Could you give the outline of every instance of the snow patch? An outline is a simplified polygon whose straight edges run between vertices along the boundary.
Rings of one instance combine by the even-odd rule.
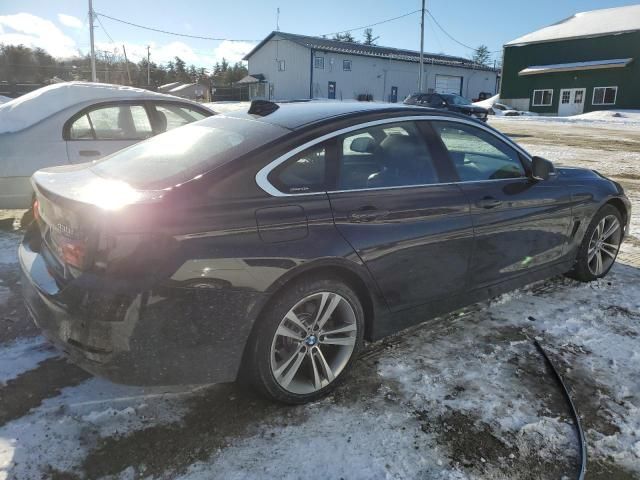
[[[43,337],[37,337],[18,340],[10,344],[0,345],[0,386],[8,381],[17,377],[21,374],[37,367],[40,362],[57,355],[55,351],[46,341]]]

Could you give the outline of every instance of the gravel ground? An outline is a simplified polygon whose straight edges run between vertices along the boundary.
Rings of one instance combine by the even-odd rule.
[[[558,277],[474,306],[368,346],[357,363],[350,381],[327,399],[302,407],[277,406],[233,385],[219,385],[187,390],[122,387],[89,376],[60,357],[37,333],[21,304],[16,250],[20,233],[0,230],[0,479],[161,478],[215,479],[296,478],[341,479],[407,478],[466,479],[546,479],[575,478],[578,470],[577,441],[569,412],[532,339],[540,338],[570,386],[584,423],[589,451],[589,479],[640,479],[640,208],[640,131],[623,126],[558,124],[493,118],[491,123],[506,132],[532,152],[562,164],[591,167],[621,182],[636,206],[632,220],[632,234],[623,247],[618,263],[606,279],[586,285]],[[0,212],[1,220],[17,212]]]

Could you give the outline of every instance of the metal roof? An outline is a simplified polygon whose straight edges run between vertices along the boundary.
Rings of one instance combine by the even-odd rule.
[[[601,9],[577,13],[556,23],[530,33],[509,42],[505,46],[513,46],[562,40],[615,34],[640,30],[640,4],[620,7]]]
[[[348,42],[318,37],[295,34],[278,31],[273,31],[242,59],[247,60],[267,42],[275,36],[281,37],[281,39],[291,41],[297,44],[310,49],[336,53],[375,57],[402,61],[419,62],[420,53],[417,51],[372,45],[367,45],[355,42]],[[494,68],[475,63],[471,60],[465,58],[424,52],[424,64],[432,64],[452,66],[479,70],[496,71]]]

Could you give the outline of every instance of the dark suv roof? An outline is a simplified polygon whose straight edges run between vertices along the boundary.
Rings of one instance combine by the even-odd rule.
[[[278,108],[270,113],[262,115],[254,115],[244,111],[235,111],[224,114],[230,117],[262,121],[277,125],[292,130],[296,130],[312,124],[341,117],[360,114],[388,112],[396,114],[405,112],[412,115],[428,115],[432,114],[443,115],[442,110],[438,110],[399,104],[388,104],[369,102],[343,101],[301,101],[299,102],[288,102],[278,103]]]

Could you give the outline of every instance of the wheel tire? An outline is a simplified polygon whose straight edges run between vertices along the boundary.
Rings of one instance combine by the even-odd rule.
[[[295,282],[280,293],[258,319],[248,343],[243,368],[243,380],[248,381],[257,391],[271,399],[289,404],[302,404],[318,399],[326,395],[338,386],[352,366],[362,345],[364,330],[364,312],[358,297],[350,287],[338,278],[318,278],[308,277]],[[294,309],[315,307],[314,313],[296,311],[295,318],[307,326],[324,317],[318,314],[318,310],[326,311],[332,304],[332,298],[338,302],[325,324],[324,330],[316,332],[310,327],[310,331],[303,342],[278,334],[281,325],[292,328],[302,338],[305,334],[286,319]],[[349,332],[342,334],[353,342],[353,350],[348,354],[346,346],[324,344],[320,341],[323,331],[331,330],[329,326],[339,324],[342,317],[348,318]],[[278,370],[287,363],[286,359],[296,357],[288,371],[286,367],[278,377],[284,383],[284,379],[297,363],[298,356],[302,354],[301,349],[305,351],[291,383],[285,388],[276,377]],[[330,366],[334,353],[341,367],[332,381],[327,379],[331,377],[320,365]],[[283,360],[279,368],[274,369],[279,354],[278,345],[292,350],[281,355]],[[315,383],[319,377],[323,377],[319,389]],[[312,335],[317,342],[311,346],[306,342],[313,342]],[[302,386],[294,388],[294,381]],[[309,387],[314,391],[302,391]],[[318,350],[323,363],[318,359]],[[319,375],[311,376],[318,371]],[[326,298],[326,303],[320,303]]]
[[[604,205],[594,216],[586,231],[576,257],[576,262],[572,271],[567,274],[570,277],[583,282],[589,282],[606,276],[613,265],[617,256],[622,237],[623,224],[621,214],[616,208],[611,205]],[[602,257],[606,257],[607,262],[599,273],[594,272],[589,260],[590,246],[593,247],[594,233],[602,221],[614,216],[618,223],[618,230],[613,234],[616,245],[615,255],[604,254]]]

